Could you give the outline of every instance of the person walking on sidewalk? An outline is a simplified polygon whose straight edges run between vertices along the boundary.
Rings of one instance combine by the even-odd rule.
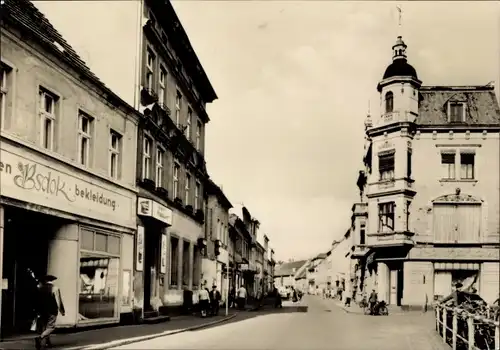
[[[206,317],[209,309],[209,301],[210,297],[208,292],[206,288],[201,288],[199,292],[199,304],[201,317]]]
[[[345,301],[345,305],[346,307],[350,307],[351,300],[352,294],[351,287],[351,283],[349,282],[346,283],[346,288],[344,294]]]
[[[221,299],[221,295],[219,291],[217,290],[217,286],[214,285],[210,294],[210,299],[212,315],[215,316],[217,316],[219,312],[219,304]]]
[[[51,275],[47,275],[40,280],[37,289],[37,305],[36,309],[38,317],[37,328],[39,335],[35,339],[35,345],[36,349],[40,349],[44,346],[51,346],[50,337],[51,333],[55,330],[55,326],[58,314],[65,315],[65,310],[60,290],[52,283],[58,278]]]
[[[241,286],[238,290],[237,295],[237,301],[238,307],[240,310],[244,310],[247,296],[247,292],[244,286],[242,284]]]
[[[371,293],[369,298],[369,302],[370,312],[373,313],[375,306],[376,305],[378,300],[378,296],[374,288]]]

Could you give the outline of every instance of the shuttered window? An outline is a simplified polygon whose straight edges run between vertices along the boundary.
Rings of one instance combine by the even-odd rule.
[[[433,217],[434,224],[433,226],[435,242],[444,243],[479,243],[481,240],[481,204],[454,203],[444,204],[434,204]]]

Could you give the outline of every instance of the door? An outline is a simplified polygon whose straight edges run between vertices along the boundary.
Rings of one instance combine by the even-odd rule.
[[[389,304],[393,305],[397,305],[398,303],[398,270],[396,270],[392,269],[391,271],[390,269],[390,293]]]

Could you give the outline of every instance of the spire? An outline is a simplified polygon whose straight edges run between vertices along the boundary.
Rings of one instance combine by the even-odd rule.
[[[365,130],[366,130],[372,127],[373,124],[371,119],[370,106],[370,100],[368,100],[368,112],[364,123],[365,125]]]
[[[397,59],[406,59],[406,50],[407,46],[406,45],[402,39],[402,7],[401,5],[397,5],[398,17],[398,36],[396,42],[396,43],[393,47],[393,61]]]

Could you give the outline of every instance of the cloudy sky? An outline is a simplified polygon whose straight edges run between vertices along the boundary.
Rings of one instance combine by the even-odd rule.
[[[179,1],[172,2],[197,53],[219,96],[209,109],[212,121],[207,129],[207,160],[211,174],[216,182],[224,185],[224,190],[233,202],[243,202],[262,223],[262,228],[269,236],[279,258],[304,257],[326,250],[335,237],[345,233],[350,224],[350,208],[359,196],[355,185],[362,158],[364,122],[370,100],[372,114],[378,113],[380,98],[375,88],[391,58],[391,48],[398,33],[397,2],[278,1]],[[499,78],[500,7],[498,3],[458,2],[403,2],[402,35],[408,46],[408,58],[426,85],[485,84]]]
[[[350,208],[359,199],[355,183],[361,166],[364,131],[363,123],[370,103],[372,115],[378,114],[380,98],[375,88],[391,58],[391,48],[398,34],[398,17],[395,2],[301,1],[218,1],[174,0],[173,5],[219,97],[208,109],[211,121],[207,128],[206,157],[210,174],[234,203],[243,203],[262,224],[262,229],[269,237],[279,259],[305,258],[326,250],[334,239],[345,233],[350,224]],[[496,2],[429,2],[403,1],[402,35],[408,46],[408,58],[425,85],[482,85],[494,80],[499,81],[500,5]],[[97,37],[90,34],[91,27],[83,29],[73,26],[75,33],[64,33],[71,43],[77,32],[93,40]],[[85,60],[92,60],[85,52],[79,52]]]

